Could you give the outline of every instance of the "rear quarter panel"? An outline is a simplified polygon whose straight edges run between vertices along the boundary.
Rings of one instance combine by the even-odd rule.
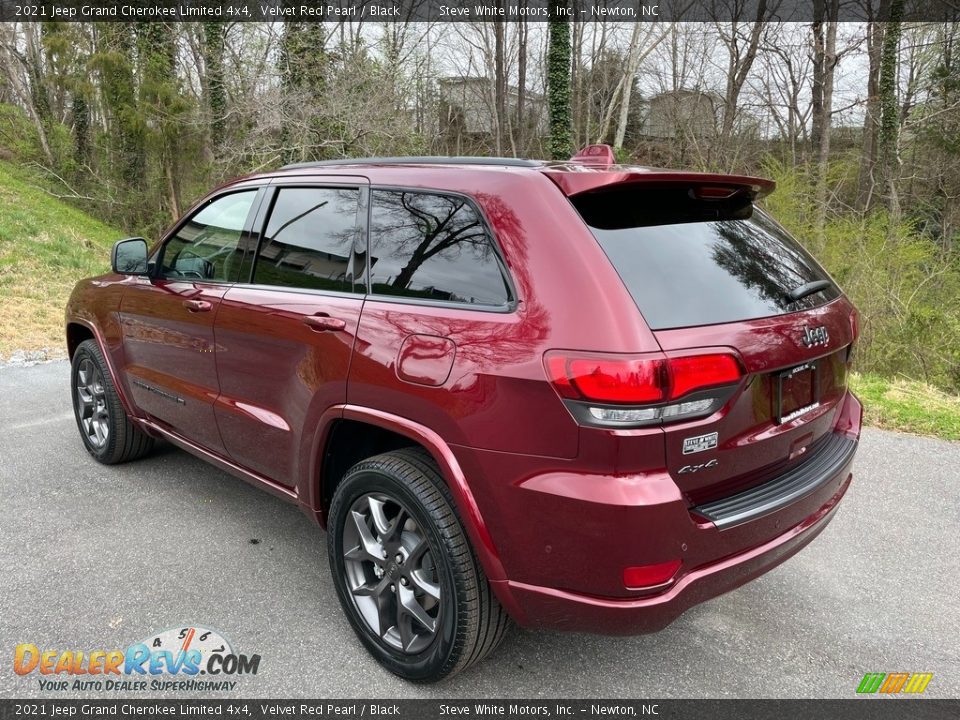
[[[577,455],[579,430],[547,380],[541,359],[547,349],[566,348],[641,352],[656,349],[657,344],[602,250],[560,190],[540,173],[499,168],[456,171],[446,168],[383,168],[370,173],[371,186],[433,189],[467,195],[478,205],[496,239],[515,288],[516,304],[504,313],[473,308],[405,303],[374,296],[364,304],[348,386],[348,402],[406,417],[439,433],[448,443],[500,451],[569,458]],[[417,384],[401,378],[399,351],[413,334],[449,339],[455,346],[451,372],[442,383]]]

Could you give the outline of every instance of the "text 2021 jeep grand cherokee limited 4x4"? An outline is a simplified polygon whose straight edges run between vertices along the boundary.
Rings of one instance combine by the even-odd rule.
[[[766,179],[613,166],[608,148],[594,145],[567,163],[475,158],[390,158],[303,164],[231,182],[206,196],[151,249],[142,238],[117,242],[112,273],[78,283],[66,311],[73,402],[82,439],[91,456],[107,465],[141,457],[160,437],[299,506],[329,532],[329,565],[341,604],[362,643],[386,667],[409,680],[434,681],[477,662],[495,648],[511,618],[522,626],[619,634],[658,631],[690,607],[753,579],[799,551],[825,527],[847,489],[861,425],[861,406],[846,385],[858,320],[853,306],[819,265],[753,201],[774,189]]]

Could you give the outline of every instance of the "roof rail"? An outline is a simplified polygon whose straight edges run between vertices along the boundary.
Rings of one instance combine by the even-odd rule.
[[[280,170],[348,165],[369,164],[426,164],[491,165],[532,168],[541,166],[544,162],[530,159],[499,157],[446,156],[401,156],[393,157],[344,158],[340,159],[294,163],[283,166]]]

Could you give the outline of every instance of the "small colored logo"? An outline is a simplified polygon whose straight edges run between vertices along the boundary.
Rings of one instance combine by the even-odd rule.
[[[94,690],[98,691],[189,690],[233,689],[236,685],[231,676],[256,675],[261,658],[260,654],[246,655],[235,652],[231,643],[218,632],[199,626],[189,626],[166,630],[152,635],[123,649],[43,649],[32,643],[21,643],[15,647],[13,669],[18,676],[36,676],[42,691]],[[176,676],[168,681],[163,678]],[[202,681],[198,676],[207,676]]]
[[[898,673],[866,673],[855,691],[860,694],[872,694],[876,693],[889,694],[905,693],[910,694],[920,694],[924,692],[933,677],[933,673],[911,673],[902,672]]]

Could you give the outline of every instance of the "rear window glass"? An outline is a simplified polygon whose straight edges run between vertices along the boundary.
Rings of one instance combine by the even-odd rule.
[[[830,280],[821,267],[785,230],[763,212],[753,208],[748,197],[719,202],[693,200],[686,189],[681,197],[676,190],[665,192],[598,193],[572,200],[622,279],[652,330],[741,321],[794,312],[818,306],[838,297],[841,291],[832,283],[798,300],[790,300],[789,293],[809,283]]]
[[[494,245],[483,221],[468,201],[462,197],[402,190],[373,190],[372,195],[370,225],[371,282],[373,294],[430,299],[478,305],[505,306],[510,298]]]

